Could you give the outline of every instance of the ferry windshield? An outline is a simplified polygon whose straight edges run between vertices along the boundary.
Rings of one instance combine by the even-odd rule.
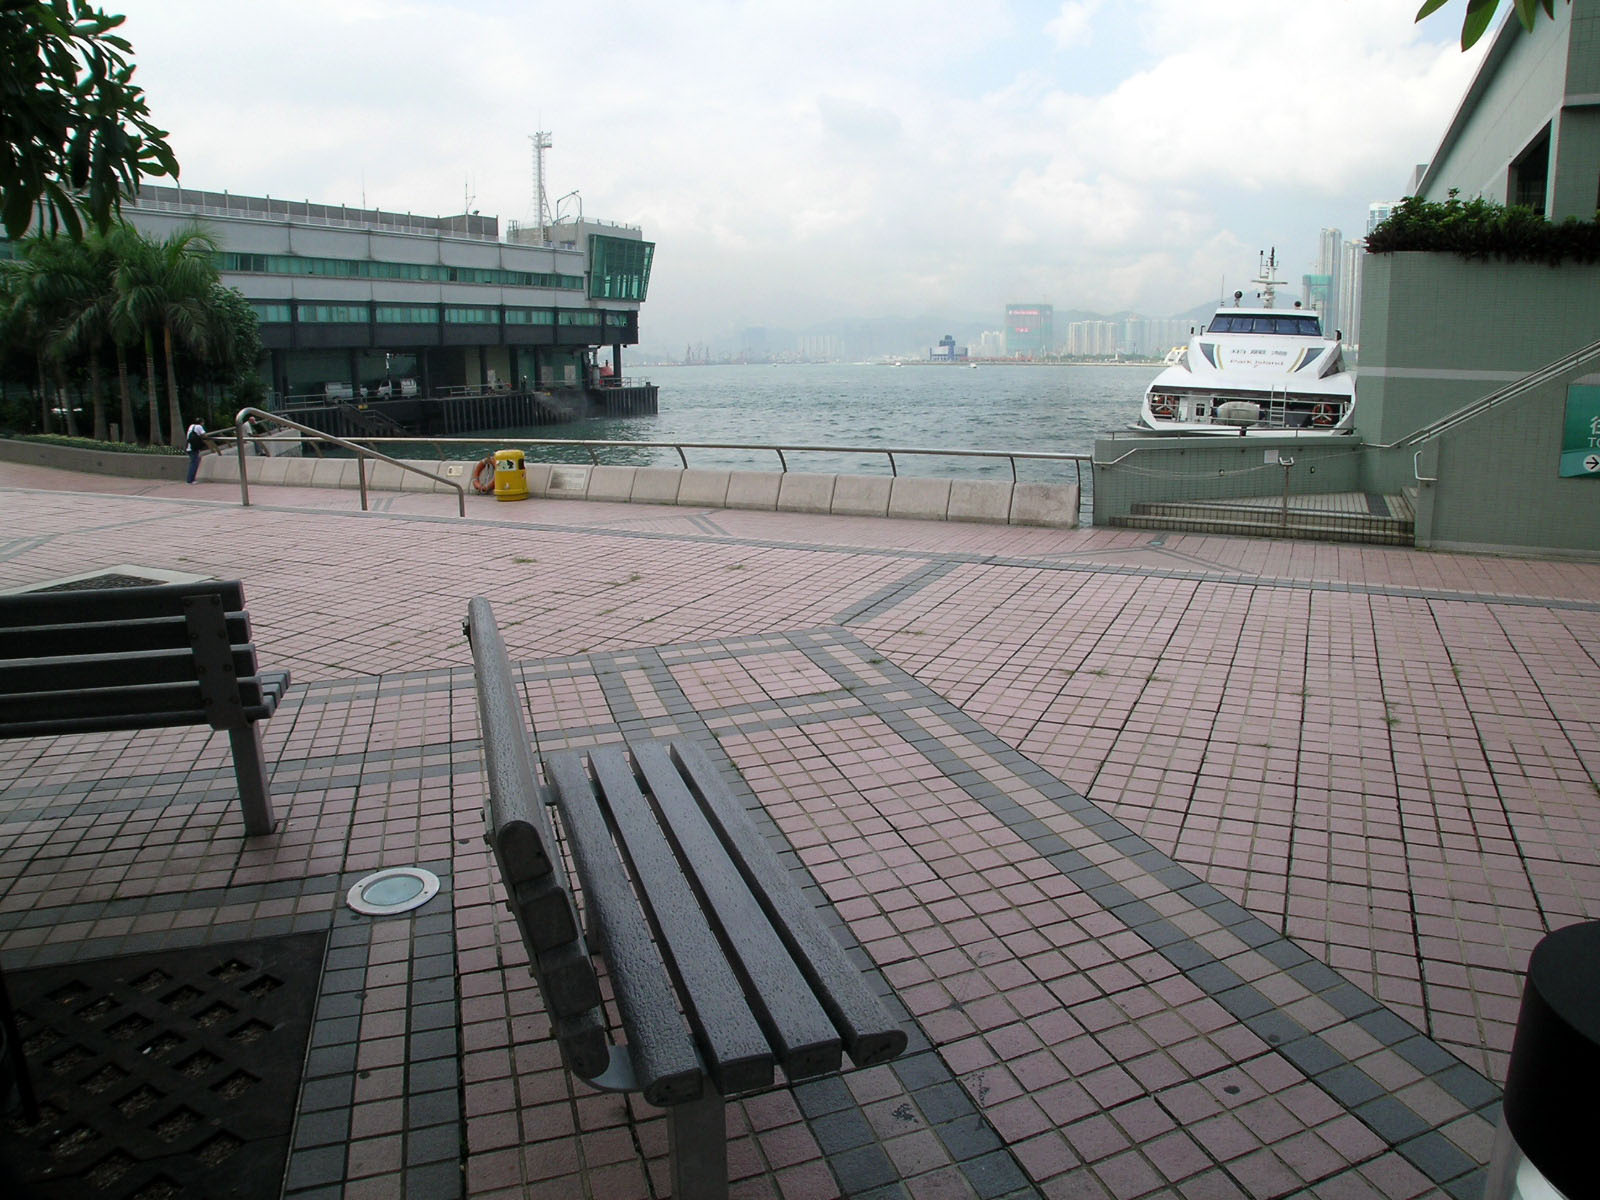
[[[1259,315],[1239,315],[1220,313],[1215,315],[1208,328],[1208,333],[1242,333],[1311,336],[1321,336],[1319,317],[1311,314]]]

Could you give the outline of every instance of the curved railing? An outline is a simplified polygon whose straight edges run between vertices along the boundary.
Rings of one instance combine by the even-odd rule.
[[[329,434],[279,415],[251,407],[239,409],[235,419],[234,434],[237,447],[242,506],[249,506],[247,442],[256,440],[256,436],[246,432],[247,421],[263,421],[298,431],[315,442],[327,442],[351,451],[356,456],[362,511],[368,511],[368,492],[365,462],[371,458],[449,486],[458,492],[459,515],[465,517],[465,488],[452,479],[437,475],[369,448],[354,441]]]

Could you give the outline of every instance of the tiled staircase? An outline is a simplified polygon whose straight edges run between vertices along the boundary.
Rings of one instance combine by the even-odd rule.
[[[1168,502],[1136,504],[1130,515],[1112,520],[1114,525],[1133,528],[1311,540],[1399,545],[1414,544],[1414,512],[1410,497],[1403,494],[1338,493],[1326,495],[1289,497],[1287,509],[1279,496],[1222,501]]]

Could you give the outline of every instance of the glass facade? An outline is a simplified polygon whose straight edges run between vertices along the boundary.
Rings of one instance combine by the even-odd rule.
[[[598,311],[586,310],[559,310],[557,314],[557,324],[564,326],[599,326],[601,322],[601,315]]]
[[[222,251],[214,257],[219,271],[238,273],[405,280],[503,285],[578,291],[583,289],[583,277],[556,273],[512,271],[494,268],[449,267],[444,265],[319,258],[292,255],[272,255]]]
[[[553,310],[545,309],[505,308],[504,313],[504,320],[506,324],[526,325],[553,325],[555,321],[555,315]]]
[[[439,318],[438,307],[430,305],[396,305],[378,304],[376,308],[376,320],[381,323],[400,324],[436,324]]]
[[[253,301],[249,304],[260,323],[287,323],[291,321],[291,306],[287,303],[277,303]]]
[[[296,306],[295,319],[301,323],[365,323],[371,320],[371,306],[363,303],[322,304],[302,303]]]
[[[600,235],[591,235],[589,239],[589,263],[590,269],[589,298],[634,301],[642,302],[646,299],[655,243]]]
[[[443,311],[445,324],[498,324],[498,310],[494,308],[479,307],[445,306]]]

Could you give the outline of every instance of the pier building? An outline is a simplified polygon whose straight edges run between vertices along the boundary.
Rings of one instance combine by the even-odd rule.
[[[336,432],[374,432],[363,424],[437,433],[655,410],[654,386],[628,383],[622,373],[624,347],[638,344],[639,309],[647,297],[654,247],[638,227],[581,219],[501,230],[498,218],[473,212],[441,217],[145,184],[123,207],[124,218],[150,236],[163,237],[197,220],[218,239],[221,282],[242,292],[256,313],[266,354],[262,373],[276,405],[319,417]],[[601,349],[610,348],[608,370],[597,363]]]

